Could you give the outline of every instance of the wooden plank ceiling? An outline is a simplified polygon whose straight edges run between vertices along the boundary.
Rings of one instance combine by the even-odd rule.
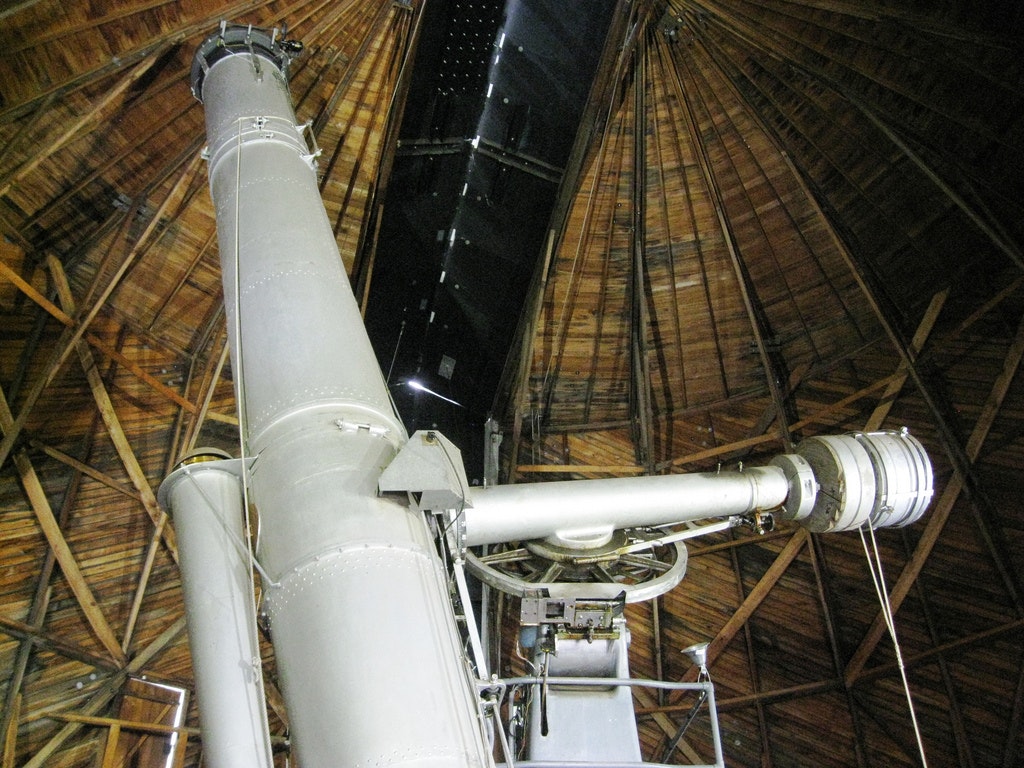
[[[1024,518],[1019,490],[1024,480],[1024,257],[1024,54],[1024,14],[1013,0],[938,5],[834,0],[673,0],[629,4],[631,31],[584,130],[585,147],[569,178],[501,399],[508,482],[714,469],[717,464],[757,463],[812,434],[907,426],[928,446],[938,487],[930,514],[909,529],[879,532],[879,547],[929,765],[1014,766],[1024,759]],[[0,6],[0,679],[4,765],[89,766],[128,764],[132,751],[111,746],[112,724],[147,713],[125,681],[141,677],[192,690],[173,531],[153,491],[182,454],[195,445],[237,446],[212,214],[202,159],[202,111],[187,89],[191,53],[221,19],[287,29],[307,47],[291,73],[299,120],[310,120],[321,149],[321,188],[345,263],[353,266],[385,167],[392,110],[401,103],[401,66],[414,38],[419,2],[9,0]],[[708,640],[728,764],[739,766],[883,766],[920,764],[891,642],[856,534],[817,536],[786,528],[763,536],[741,531],[697,540],[684,584],[656,602],[630,609],[634,675],[675,681],[695,676],[680,647]],[[650,760],[710,759],[706,735],[690,731],[676,750],[666,750],[690,703],[637,693],[644,754]],[[188,767],[201,765],[201,739],[187,729],[176,746]],[[271,688],[273,733],[286,733],[286,716]],[[166,730],[166,704],[152,720]],[[185,725],[197,725],[193,701]]]

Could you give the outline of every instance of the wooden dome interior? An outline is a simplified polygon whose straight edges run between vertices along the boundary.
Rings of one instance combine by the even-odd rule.
[[[942,3],[828,0],[622,0],[616,8],[624,41],[606,54],[561,186],[498,399],[504,482],[690,472],[763,462],[810,435],[907,427],[928,448],[937,480],[931,510],[911,527],[878,531],[879,549],[928,765],[1012,768],[1024,759],[1024,373],[1024,10],[1013,0]],[[343,258],[356,283],[397,145],[395,131],[422,2],[5,0],[0,9],[0,681],[4,768],[154,765],[203,765],[173,528],[154,496],[163,477],[195,445],[238,450],[213,211],[203,158],[203,110],[188,89],[192,54],[222,20],[287,29],[306,48],[290,69],[292,94],[320,149],[321,192]],[[740,529],[695,540],[684,583],[655,602],[629,608],[634,676],[679,681],[696,676],[681,648],[706,640],[729,766],[908,766],[921,764],[896,659],[857,534],[819,535],[782,525],[764,536]],[[645,760],[683,763],[708,757],[708,744],[696,733],[665,754],[689,706],[641,690],[634,694]],[[288,718],[275,689],[273,651],[265,644],[272,731],[283,742]]]

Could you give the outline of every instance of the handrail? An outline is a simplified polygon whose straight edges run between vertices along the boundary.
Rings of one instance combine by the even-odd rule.
[[[543,676],[536,675],[507,678],[494,677],[489,680],[477,680],[477,686],[481,695],[491,694],[491,713],[500,731],[502,747],[507,763],[496,763],[496,768],[639,768],[669,768],[668,764],[649,762],[591,762],[569,761],[515,761],[509,753],[504,724],[501,720],[498,706],[507,689],[530,685],[550,685],[588,687],[606,687],[610,686],[641,687],[668,690],[680,690],[699,691],[706,694],[715,758],[714,764],[691,765],[690,768],[725,768],[713,684],[708,679],[692,682],[675,682],[638,678],[626,678]]]

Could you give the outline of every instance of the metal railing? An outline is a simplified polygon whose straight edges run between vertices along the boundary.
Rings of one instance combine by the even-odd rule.
[[[626,678],[533,676],[523,676],[510,678],[494,678],[489,681],[478,681],[478,688],[494,722],[506,762],[497,764],[497,768],[636,768],[641,765],[650,768],[669,768],[668,764],[652,762],[535,761],[515,759],[512,755],[504,725],[500,715],[500,705],[507,690],[534,685],[589,687],[639,687],[675,691],[693,691],[705,697],[708,709],[715,762],[708,764],[688,764],[693,768],[725,768],[713,683],[709,680],[690,682],[674,682]],[[692,719],[692,713],[677,735],[676,740]]]

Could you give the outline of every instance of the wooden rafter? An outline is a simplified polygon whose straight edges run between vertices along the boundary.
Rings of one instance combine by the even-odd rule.
[[[830,171],[836,174],[867,201],[881,220],[898,230],[898,226],[887,209],[879,205],[865,190],[864,186],[855,178],[819,144],[815,135],[805,135],[804,139],[824,158],[830,163]],[[717,17],[716,21],[742,42],[776,62],[785,61],[775,49],[768,47],[754,29],[730,27]],[[771,127],[762,121],[766,136],[771,136],[779,149],[782,159],[790,166],[794,181],[799,184],[804,194],[813,206],[818,216],[824,215],[816,198],[810,194],[803,175],[797,171],[794,163]],[[882,156],[877,146],[864,144],[857,136],[849,135],[846,140],[858,147],[858,151],[866,156],[876,157],[879,165],[888,164],[888,158]],[[701,41],[705,49],[723,72],[729,74],[730,70],[723,62],[723,58],[728,58],[708,36],[703,36]],[[759,83],[751,81],[750,85],[756,89],[761,97],[781,114],[787,114],[778,101],[777,94],[765,91]],[[814,104],[825,114],[829,109],[809,90],[801,96]],[[744,93],[736,82],[732,74],[730,80],[734,92]],[[783,84],[792,90],[792,85],[788,82]],[[751,109],[750,114],[756,114],[757,110]],[[920,258],[926,258],[926,254],[920,253]],[[908,245],[917,247],[912,240]],[[841,130],[850,131],[840,125]]]
[[[995,228],[941,177],[938,172],[922,159],[920,155],[907,145],[888,124],[883,121],[876,113],[863,102],[846,92],[845,97],[902,152],[904,156],[911,160],[922,172],[991,242],[1001,252],[1019,269],[1024,270],[1024,254],[1018,246]]]
[[[193,412],[197,411],[197,406],[183,397],[176,391],[151,375],[127,357],[111,347],[90,331],[83,334],[83,340],[110,360],[115,360],[146,384],[186,410]],[[68,328],[76,328],[76,323],[73,317],[56,306],[4,263],[0,261],[0,274],[21,290],[29,298],[49,314]],[[63,267],[55,257],[49,255],[46,260],[52,274],[55,266],[63,272]],[[0,248],[13,249],[10,244],[0,244]]]
[[[667,716],[666,712],[671,710],[666,706],[659,706],[656,699],[652,695],[642,688],[634,687],[632,691],[635,701],[640,705],[636,711],[649,712],[657,725],[669,739],[676,737],[679,727],[672,719]],[[677,744],[676,749],[683,754],[691,764],[700,764],[705,762],[685,739],[680,739]],[[684,705],[687,710],[692,707],[692,703],[688,703]]]
[[[1018,764],[1018,749],[1017,744],[1021,730],[1021,724],[1024,719],[1024,666],[1022,664],[1018,677],[1009,720],[1003,752],[1002,768],[1012,768]]]
[[[891,379],[878,405],[865,424],[864,431],[871,432],[881,428],[909,375],[907,363],[904,359],[900,364],[897,374]],[[910,343],[910,353],[914,358],[922,351],[949,294],[949,288],[934,295]]]
[[[762,313],[756,305],[754,293],[744,266],[723,199],[723,195],[716,178],[708,146],[704,139],[690,93],[682,81],[682,75],[677,72],[673,80],[676,94],[683,111],[706,187],[714,207],[725,246],[736,277],[737,283],[760,360],[764,369],[766,381],[776,413],[775,423],[779,438],[788,449],[792,446],[792,433],[788,421],[786,409],[786,399],[782,390],[775,360],[768,350],[764,335]]]
[[[925,101],[905,84],[877,72],[860,70],[838,50],[826,48],[824,43],[811,37],[800,39],[778,25],[773,25],[764,19],[756,19],[740,10],[740,4],[731,4],[727,7],[721,3],[710,3],[688,0],[690,6],[699,6],[707,19],[713,19],[757,49],[780,61],[784,61],[793,69],[803,70],[813,76],[815,82],[826,84],[844,96],[849,89],[842,86],[831,74],[820,67],[809,65],[810,60],[826,60],[832,63],[834,69],[838,66],[845,67],[856,74],[866,82],[900,96],[920,109],[941,117],[953,124],[968,130],[983,130],[981,120],[965,121],[962,116],[945,110],[937,103]],[[801,49],[809,51],[810,56],[798,56],[793,53]]]
[[[148,645],[137,654],[118,672],[111,677],[85,704],[76,707],[76,714],[87,716],[95,715],[103,710],[108,705],[130,676],[142,673],[148,666],[166,647],[179,638],[185,628],[185,618],[181,617],[173,623]],[[79,722],[69,722],[42,747],[22,768],[44,768],[48,760],[64,743],[81,729],[84,724]]]
[[[33,651],[39,646],[52,591],[51,583],[57,563],[56,551],[52,548],[48,548],[40,568],[28,615],[27,632],[20,636],[21,641],[8,683],[5,712],[0,721],[13,717],[12,710],[15,697],[20,695],[22,685]],[[74,471],[67,484],[58,520],[61,530],[65,527],[77,502],[82,476],[88,474],[73,466]],[[99,418],[96,413],[86,434],[84,451],[87,456],[91,451]],[[108,662],[100,656],[88,662],[99,668],[104,668]],[[60,650],[64,655],[80,653],[80,649],[74,645]],[[112,369],[107,372],[108,377],[113,375]]]
[[[15,762],[18,718],[21,710],[22,696],[20,692],[14,697],[7,714],[6,727],[0,732],[3,742],[2,761],[0,761],[0,768],[14,768]]]
[[[0,631],[29,644],[31,647],[50,651],[66,658],[78,661],[101,670],[116,671],[119,667],[118,663],[113,661],[108,657],[92,653],[82,648],[80,644],[75,644],[47,633],[34,624],[22,621],[0,614]]]
[[[743,623],[743,642],[750,679],[751,688],[756,691],[761,688],[757,657],[754,647],[754,640],[749,621]],[[761,748],[762,761],[761,768],[771,768],[771,745],[765,709],[759,700],[755,705]],[[736,547],[728,550],[736,587],[737,597],[741,605],[745,599],[741,566]]]
[[[178,558],[176,540],[172,529],[165,527],[166,515],[160,507],[149,481],[125,433],[103,380],[99,372],[90,348],[83,340],[76,343],[76,350],[108,434],[126,470],[132,484],[138,493],[143,506],[166,545],[173,560],[177,562]],[[54,285],[66,311],[74,314],[76,309],[71,290],[59,261],[52,259],[49,264]]]
[[[707,662],[709,666],[720,655],[774,587],[807,542],[809,535],[806,529],[800,528],[794,533],[758,582],[751,590],[738,608],[722,627],[710,643],[707,650]],[[696,680],[698,669],[692,669],[683,678],[687,681]]]
[[[381,98],[368,99],[371,82],[383,91],[390,91],[398,73],[401,63],[401,43],[397,42],[394,46],[379,46],[370,64],[370,70],[376,70],[389,51],[391,56],[387,58],[384,70],[388,73],[381,78],[367,77],[355,99],[361,104],[369,100],[372,105],[371,113],[367,120],[370,126],[382,125],[386,120],[386,114],[382,116],[382,111],[385,107],[385,100]],[[348,177],[342,185],[345,191],[333,228],[334,236],[338,236],[346,222],[354,218],[348,211],[361,174],[367,163],[367,149],[371,139],[375,134],[375,130],[364,130],[359,145],[352,153],[354,160]],[[351,133],[351,123],[357,117],[353,113],[348,124],[342,125],[342,138],[331,157],[330,168],[342,157],[346,142]],[[381,13],[374,21],[374,28],[388,20],[388,14]],[[400,16],[393,20],[393,26],[403,31],[402,19],[407,17]],[[351,62],[354,68],[358,60]],[[341,95],[339,91],[332,95]],[[366,40],[372,39],[373,33]]]
[[[958,765],[962,768],[975,768],[976,764],[971,746],[955,681],[945,655],[938,655],[936,659],[948,703],[949,716],[958,758]],[[934,616],[926,591],[918,578],[913,586],[920,605],[932,646],[938,645],[940,640]],[[905,531],[901,531],[905,549],[910,550]]]
[[[114,660],[121,662],[125,661],[125,657],[115,636],[79,567],[76,559],[65,539],[40,481],[29,458],[22,449],[14,453],[13,460],[27,497],[38,522],[84,615],[96,636]],[[15,421],[5,398],[0,391],[0,427],[6,434]]]
[[[782,251],[796,248],[818,258],[815,248],[808,239],[803,222],[797,220],[783,190],[779,188],[778,177],[774,174],[761,153],[754,151],[744,136],[745,155],[739,158],[735,152],[726,152],[724,160],[738,177],[742,177],[744,169],[754,169],[765,186],[772,190],[772,198],[778,201],[793,239],[780,249],[760,216],[754,216],[751,222],[771,253],[777,272],[776,284],[787,296],[790,304],[798,308],[799,303],[780,263],[785,260]],[[719,84],[724,85],[733,99],[744,107],[742,119],[748,121],[760,131],[759,139],[772,140],[772,133],[732,81],[724,74],[716,81],[712,80],[706,67],[699,65],[695,58],[693,67],[687,67],[695,92],[699,91],[698,77],[708,95],[706,105],[714,98],[719,114],[728,114],[732,104],[723,98]],[[802,311],[797,311],[795,318],[803,337],[815,349],[814,357],[819,360],[822,356],[816,350],[814,329],[809,324]],[[771,369],[781,390],[783,376],[787,373],[781,353],[770,350],[773,365]],[[758,202],[747,183],[741,185],[747,209],[752,212],[758,210]],[[750,289],[759,318],[767,313],[762,309],[753,280],[747,278],[751,285]],[[822,271],[823,276],[840,303],[845,304],[833,281]],[[701,38],[698,47],[711,59],[711,51]],[[715,128],[722,147],[727,145],[722,132]],[[783,158],[783,163],[790,174],[797,173]],[[785,406],[790,404],[783,391],[779,397]],[[767,330],[769,320],[765,317],[761,322]],[[746,272],[748,262],[744,260],[742,266]],[[734,121],[734,126],[739,132],[740,124]],[[776,155],[771,154],[772,162],[777,162]],[[708,121],[714,119],[708,109]],[[790,420],[796,419],[794,411]]]
[[[844,662],[840,645],[831,586],[822,573],[825,559],[819,536],[811,535],[808,551],[815,579],[819,603],[827,635],[833,668],[836,675],[840,675]],[[858,768],[864,768],[867,762],[866,751],[863,729],[857,706],[850,690],[844,686],[843,692],[853,728],[853,739],[855,755]]]
[[[57,137],[41,147],[15,171],[6,179],[0,181],[0,197],[6,195],[12,187],[23,180],[48,158],[69,142],[79,137],[82,132],[101,118],[106,110],[122,96],[127,89],[145,75],[166,51],[167,45],[152,50],[134,67],[129,75],[123,78],[76,121],[70,125]]]
[[[230,349],[228,344],[226,327],[219,339],[220,348],[219,352],[211,351],[203,368],[198,391],[198,396],[201,402],[197,411],[190,411],[190,415],[182,436],[182,441],[177,450],[173,451],[171,460],[176,463],[182,455],[193,449],[204,420],[213,415],[209,408],[223,369],[228,360]]]
[[[929,516],[924,530],[912,555],[890,591],[889,600],[895,615],[915,582],[937,541],[965,485],[965,478],[959,469],[955,469]],[[1024,318],[1022,318],[1016,337],[1007,355],[1003,370],[995,382],[985,405],[965,446],[966,455],[971,462],[976,460],[1024,355]],[[867,661],[885,632],[884,617],[879,612],[848,664],[844,673],[848,685],[852,685],[862,672]]]
[[[142,251],[158,224],[162,215],[177,195],[182,185],[189,181],[200,160],[199,155],[192,151],[188,151],[178,156],[171,164],[172,168],[184,163],[177,182],[170,189],[144,230],[125,254],[111,278],[102,289],[89,310],[73,328],[66,328],[57,343],[43,371],[25,398],[21,410],[13,421],[0,444],[0,466],[6,461],[29,416],[46,387],[52,382],[87,330],[136,258]]]
[[[633,136],[631,180],[631,197],[632,235],[630,241],[629,317],[631,390],[630,409],[636,435],[635,444],[637,461],[653,473],[654,459],[654,418],[653,414],[648,336],[651,321],[647,298],[646,237],[646,210],[645,189],[647,178],[646,168],[647,114],[646,106],[647,70],[647,37],[643,36],[634,53],[633,82]]]
[[[36,107],[31,117],[23,122],[16,134],[10,138],[0,150],[0,165],[5,162],[9,154],[15,150],[25,138],[33,134],[42,118],[46,116],[56,99],[56,95],[51,95]]]
[[[270,4],[273,0],[243,0],[187,25],[175,26],[165,33],[146,41],[136,48],[120,52],[118,56],[86,71],[78,72],[63,80],[58,81],[40,89],[34,97],[0,110],[0,124],[9,120],[15,115],[32,108],[38,103],[54,94],[67,94],[121,72],[127,67],[170,45],[178,43],[187,38],[213,30],[220,20],[239,16]]]
[[[313,133],[318,136],[334,115],[338,104],[349,88],[365,56],[370,45],[378,36],[394,7],[388,4],[380,4],[370,25],[369,31],[364,35],[356,52],[348,61],[345,71],[331,90],[331,93],[313,121]],[[345,34],[348,30],[335,28],[332,43],[339,34]],[[362,102],[365,95],[365,88],[373,79],[368,77],[359,101]],[[322,68],[320,77],[329,70],[334,61]],[[343,49],[339,46],[335,59],[342,55]],[[308,91],[312,91],[319,82],[319,77]],[[347,134],[347,129],[341,133]],[[329,174],[325,174],[325,181]],[[402,48],[399,42],[398,49]]]

